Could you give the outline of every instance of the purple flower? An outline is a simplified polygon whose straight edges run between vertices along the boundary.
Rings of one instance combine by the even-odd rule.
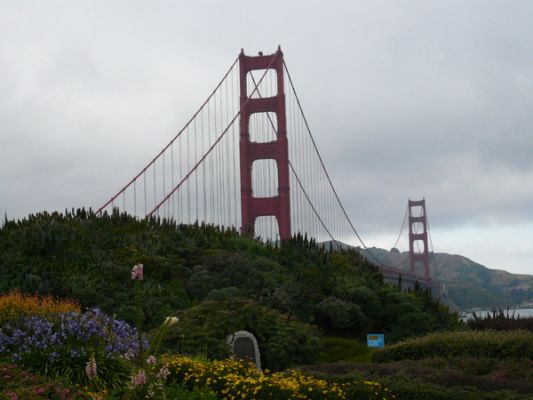
[[[131,273],[131,279],[133,280],[137,280],[142,281],[143,279],[143,264],[137,264],[133,266]]]

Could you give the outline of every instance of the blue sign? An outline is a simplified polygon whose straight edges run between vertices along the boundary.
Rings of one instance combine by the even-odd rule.
[[[368,334],[367,337],[367,347],[372,348],[384,348],[385,342],[384,338],[384,334]]]

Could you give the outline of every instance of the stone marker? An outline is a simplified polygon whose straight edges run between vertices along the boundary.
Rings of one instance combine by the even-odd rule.
[[[237,358],[244,360],[251,360],[256,366],[259,371],[261,371],[261,366],[260,353],[257,340],[253,334],[247,331],[238,331],[234,333],[229,335],[226,340],[230,348],[231,353]]]

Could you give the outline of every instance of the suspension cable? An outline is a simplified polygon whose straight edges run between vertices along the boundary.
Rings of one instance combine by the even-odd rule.
[[[333,184],[317,146],[313,135],[312,134],[308,121],[302,107],[291,76],[286,64],[283,60],[284,67],[299,109],[312,142],[314,148],[326,177],[343,214],[357,238],[369,255],[380,265],[387,267],[388,266],[378,259],[366,245],[359,234],[348,215]]]
[[[226,127],[216,140],[210,147],[207,151],[192,168],[174,188],[146,215],[146,218],[150,218],[182,185],[196,170],[203,162],[217,145],[225,135],[236,120],[240,115],[245,107],[246,107],[252,96],[258,89],[258,85],[260,85],[266,75],[268,71],[276,60],[277,59],[277,55],[272,58],[270,63],[265,70],[259,81],[250,95],[233,118]]]
[[[151,162],[147,165],[133,178],[118,192],[113,196],[102,206],[96,211],[96,214],[99,214],[110,204],[122,193],[132,185],[149,167],[153,165],[156,161],[182,134],[196,118],[203,109],[208,103],[217,91],[233,69],[236,65],[240,57],[237,57],[223,77],[208,97],[204,102],[188,121],[186,124],[162,150],[153,158]]]
[[[393,244],[393,248],[397,248],[395,247],[397,246],[404,228],[406,220],[407,220],[408,208],[407,206],[404,215],[402,224],[396,241],[394,245]]]
[[[334,238],[316,209],[309,196],[307,192],[303,186],[300,179],[293,166],[290,160],[288,160],[289,166],[296,179],[299,186],[304,194],[305,197],[322,226],[328,234],[330,236],[331,240],[335,242],[336,245],[340,243]],[[267,112],[267,117],[277,137],[278,133],[270,115]],[[260,83],[256,83],[254,77],[251,75],[253,83],[254,83],[255,87],[258,87]],[[259,90],[257,90],[258,96],[262,98],[261,94]]]

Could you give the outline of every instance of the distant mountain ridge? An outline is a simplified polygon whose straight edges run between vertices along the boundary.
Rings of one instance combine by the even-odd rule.
[[[443,300],[463,311],[475,309],[487,309],[525,306],[533,304],[533,275],[514,274],[501,270],[488,268],[465,257],[460,255],[444,253],[430,253],[430,275],[444,283],[446,290],[446,294]],[[369,249],[373,256],[386,265],[398,265],[397,268],[408,271],[409,267],[409,252],[400,252],[396,249],[386,250],[374,247]],[[357,250],[371,261],[374,261],[367,250],[358,247]],[[417,271],[421,276],[423,271]]]

